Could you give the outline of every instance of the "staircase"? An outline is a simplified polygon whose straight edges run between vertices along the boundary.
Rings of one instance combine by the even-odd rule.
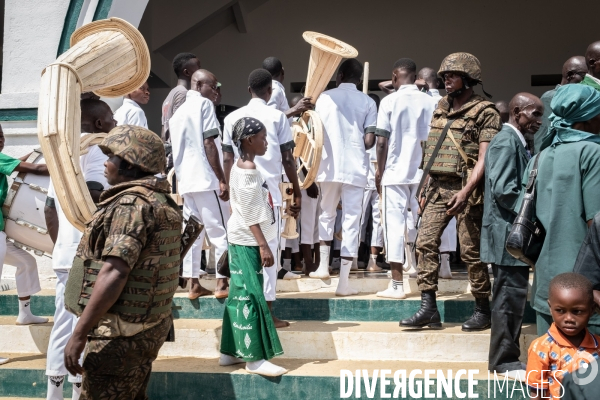
[[[334,293],[338,278],[325,281],[307,278],[278,282],[278,299],[274,304],[275,313],[279,318],[291,321],[291,327],[277,330],[285,353],[273,361],[289,369],[289,373],[279,378],[267,378],[246,373],[242,366],[220,367],[217,362],[224,301],[207,296],[191,302],[183,292],[177,293],[174,302],[178,309],[174,310],[176,341],[164,345],[154,366],[148,393],[151,399],[340,399],[340,376],[342,369],[355,373],[363,369],[370,379],[361,379],[360,395],[356,390],[356,381],[350,398],[386,398],[385,394],[394,395],[394,370],[406,370],[407,379],[412,370],[421,369],[415,380],[424,382],[423,370],[479,370],[473,377],[479,381],[473,389],[478,398],[516,399],[523,398],[518,388],[512,395],[507,389],[493,396],[493,376],[488,379],[487,364],[489,345],[489,332],[467,333],[461,331],[460,326],[472,313],[474,303],[464,274],[452,280],[440,280],[440,291],[437,302],[444,325],[442,330],[405,330],[398,326],[399,320],[416,312],[420,304],[420,296],[414,279],[405,279],[408,298],[400,301],[377,298],[373,293],[386,288],[389,281],[384,274],[367,274],[360,272],[352,274],[351,284],[362,291],[360,295],[347,298],[337,298]],[[18,304],[15,290],[0,292],[0,355],[11,357],[11,362],[0,367],[0,397],[41,398],[46,394],[45,357],[52,323],[32,326],[15,326]],[[36,314],[52,316],[54,312],[54,293],[48,289],[33,297],[32,308]],[[525,356],[529,345],[535,337],[535,314],[528,305],[521,338],[521,347]],[[374,372],[379,374],[388,369],[386,378],[391,382],[382,394],[380,375],[371,383]],[[466,393],[468,383],[466,373],[462,378],[459,389]],[[445,399],[462,398],[455,389],[450,396],[431,397]],[[404,398],[425,398],[423,394],[406,392]],[[205,286],[214,288],[215,280],[203,279]],[[436,395],[436,384],[429,391]],[[70,385],[64,396],[70,396]],[[349,385],[346,378],[343,390]],[[488,396],[488,384],[492,390]]]

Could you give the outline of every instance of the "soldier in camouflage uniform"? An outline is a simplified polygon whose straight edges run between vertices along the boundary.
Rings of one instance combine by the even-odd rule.
[[[169,195],[170,188],[168,183],[153,176],[165,169],[165,151],[159,136],[142,127],[124,125],[113,129],[99,146],[108,157],[105,173],[111,188],[101,194],[98,209],[87,226],[77,251],[65,292],[65,304],[68,310],[81,317],[65,350],[65,364],[70,373],[83,375],[82,399],[147,399],[146,391],[152,365],[172,326],[171,302],[178,283],[182,222],[180,211]],[[77,361],[87,341],[87,346],[82,367]]]
[[[489,143],[502,127],[501,118],[494,104],[474,93],[473,87],[481,82],[481,68],[477,58],[467,53],[454,53],[444,58],[438,74],[444,81],[448,95],[440,100],[432,118],[430,134],[424,148],[423,165],[427,164],[445,127],[449,124],[448,132],[429,173],[429,184],[426,190],[422,191],[425,205],[417,242],[418,268],[417,282],[422,296],[421,308],[411,317],[401,321],[400,326],[414,328],[428,326],[434,328],[441,328],[441,320],[436,304],[436,295],[438,279],[439,249],[442,234],[451,219],[456,216],[462,261],[467,264],[472,293],[477,301],[473,316],[461,326],[464,331],[484,330],[490,327],[490,312],[489,300],[491,285],[486,264],[480,262],[480,235],[483,213],[483,198],[482,194],[485,152]]]

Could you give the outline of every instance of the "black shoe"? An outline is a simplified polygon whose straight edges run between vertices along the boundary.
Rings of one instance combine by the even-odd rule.
[[[485,297],[486,298],[476,298],[476,304],[474,312],[471,318],[465,322],[462,326],[462,331],[470,332],[475,331],[480,331],[491,328],[491,311],[490,307],[489,298]]]
[[[421,293],[421,307],[412,317],[400,321],[400,327],[417,328],[427,327],[435,329],[441,329],[442,327],[441,318],[437,308],[435,291],[425,291]]]

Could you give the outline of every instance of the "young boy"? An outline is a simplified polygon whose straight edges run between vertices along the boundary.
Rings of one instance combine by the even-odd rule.
[[[531,398],[561,398],[564,391],[561,384],[563,377],[575,371],[581,367],[587,368],[591,361],[598,358],[599,338],[588,331],[587,326],[594,309],[592,284],[585,276],[575,273],[562,273],[551,280],[549,287],[549,296],[548,303],[554,322],[546,334],[533,341],[529,349],[526,380],[531,392]]]
[[[246,362],[246,370],[251,373],[269,376],[280,376],[288,371],[284,368],[275,365],[266,360],[282,354],[283,350],[263,292],[264,270],[276,268],[274,254],[268,242],[281,233],[275,217],[273,202],[266,180],[257,168],[254,157],[266,155],[267,149],[267,129],[263,123],[251,117],[243,117],[235,122],[232,129],[232,141],[238,149],[239,158],[232,167],[229,181],[231,190],[230,201],[232,213],[227,226],[229,246],[230,289],[223,318],[219,365],[223,366]],[[298,207],[291,207],[291,213],[295,218],[299,211]]]

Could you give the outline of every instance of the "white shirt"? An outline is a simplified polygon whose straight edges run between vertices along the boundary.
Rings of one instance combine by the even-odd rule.
[[[361,187],[366,187],[370,160],[364,145],[364,137],[366,133],[374,132],[377,118],[376,104],[370,97],[358,90],[354,84],[348,83],[342,83],[339,87],[323,92],[318,98],[315,108],[323,123],[325,133],[322,154],[322,158],[317,176],[317,182],[337,182],[349,184]]]
[[[440,102],[438,101],[443,97],[439,94],[439,90],[437,89],[430,89],[428,92],[428,94],[436,100],[436,102]]]
[[[204,145],[204,140],[213,137],[219,153],[220,162],[222,165],[222,145],[219,137],[220,130],[213,103],[200,95],[199,91],[189,90],[186,96],[186,100],[176,111],[169,121],[169,128],[173,154],[173,161],[176,174],[179,184],[178,188],[181,195],[188,193],[219,190],[219,182],[208,160]]]
[[[272,80],[272,93],[271,97],[267,103],[267,105],[275,108],[280,111],[284,113],[290,109],[289,104],[286,97],[285,90],[284,86],[280,82],[276,80]]]
[[[433,113],[437,106],[437,101],[431,96],[419,90],[416,85],[402,85],[398,91],[384,98],[381,102],[378,114],[376,136],[389,136],[387,161],[382,181],[382,185],[410,184],[419,182],[423,172],[419,168],[422,158],[422,151],[421,142],[427,140],[430,125]]]
[[[72,265],[77,249],[83,234],[69,222],[61,207],[51,180],[48,191],[48,197],[55,198],[55,205],[58,216],[59,224],[58,236],[52,254],[52,265],[53,269],[70,269]],[[80,165],[85,181],[93,181],[102,184],[105,190],[109,187],[104,172],[105,169],[104,164],[108,157],[103,153],[97,145],[90,147],[87,154],[80,156]]]
[[[282,199],[278,183],[282,182],[281,174],[282,168],[282,152],[293,149],[294,145],[291,128],[285,115],[280,111],[268,106],[264,100],[257,98],[253,98],[246,106],[234,111],[224,119],[223,143],[229,151],[233,150],[236,159],[239,157],[238,150],[232,139],[232,132],[235,122],[244,117],[252,117],[262,122],[266,126],[268,147],[265,156],[255,157],[255,162],[258,170],[265,179],[269,188],[275,206],[282,206]]]
[[[125,98],[121,107],[114,113],[114,117],[117,122],[117,126],[124,125],[133,125],[148,128],[147,121],[145,114],[141,107],[134,101],[130,99]]]
[[[257,169],[240,169],[236,163],[232,166],[230,181],[230,201],[232,213],[227,225],[228,241],[233,244],[249,246],[257,246],[258,242],[250,230],[249,227],[258,223],[267,243],[277,235],[277,227],[270,192],[265,180]]]
[[[524,136],[516,127],[509,123],[506,123],[504,124],[510,127],[516,132],[524,147],[527,148],[527,144],[525,140]]]

